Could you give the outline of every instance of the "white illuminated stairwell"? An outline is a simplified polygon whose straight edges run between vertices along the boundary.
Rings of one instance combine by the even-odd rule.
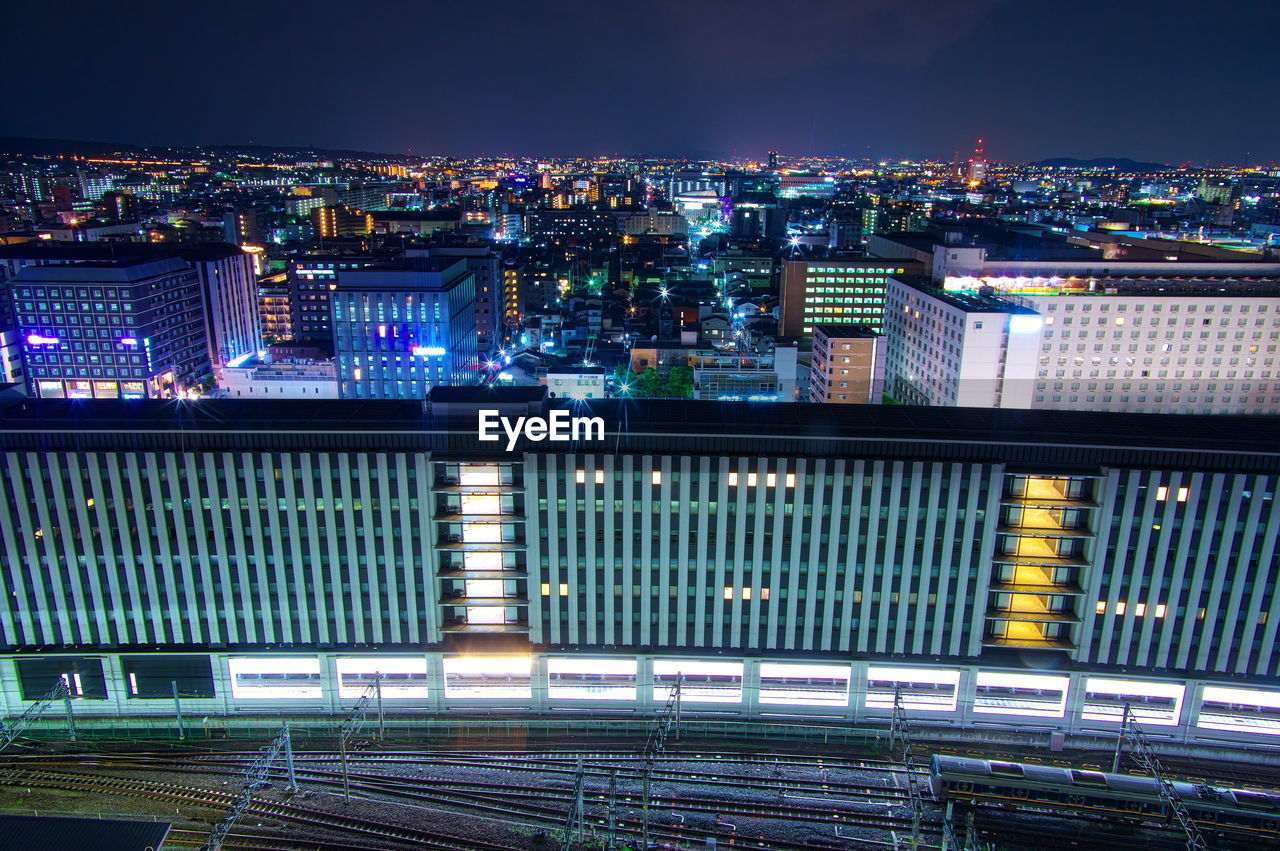
[[[528,633],[528,605],[527,574],[524,568],[524,529],[523,496],[516,465],[497,463],[440,463],[433,491],[436,522],[439,594],[444,632],[456,633]]]

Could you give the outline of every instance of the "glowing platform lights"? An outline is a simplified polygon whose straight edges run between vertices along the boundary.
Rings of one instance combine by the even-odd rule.
[[[411,352],[414,356],[423,357],[431,357],[442,356],[446,354],[446,349],[438,346],[413,346]]]

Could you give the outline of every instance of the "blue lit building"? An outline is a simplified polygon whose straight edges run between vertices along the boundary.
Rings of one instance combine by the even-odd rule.
[[[30,393],[43,398],[163,398],[181,395],[210,381],[211,373],[199,275],[189,264],[178,258],[150,260],[134,257],[128,259],[23,267],[9,284]]]
[[[465,259],[443,258],[413,258],[398,265],[338,270],[334,289],[329,295],[340,398],[416,399],[425,397],[433,386],[473,384],[478,380],[478,354],[475,316],[476,278]]]

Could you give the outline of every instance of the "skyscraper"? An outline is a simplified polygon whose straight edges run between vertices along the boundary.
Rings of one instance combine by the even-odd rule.
[[[153,260],[135,259],[24,267],[11,282],[30,391],[44,398],[119,398],[172,397],[203,386],[210,378],[211,367],[204,326],[199,276],[188,264],[176,258]]]
[[[475,274],[469,270],[465,259],[414,258],[401,264],[339,271],[329,302],[332,312],[334,350],[338,366],[339,393],[342,398],[422,399],[433,386],[468,384],[478,381],[478,359],[475,323]]]

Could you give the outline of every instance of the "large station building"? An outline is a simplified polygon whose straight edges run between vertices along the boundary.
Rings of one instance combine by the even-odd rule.
[[[0,413],[0,538],[6,555],[0,613],[0,714],[16,715],[63,677],[85,714],[164,715],[177,683],[185,711],[207,715],[344,711],[378,673],[393,711],[428,713],[454,709],[654,711],[680,675],[686,711],[757,717],[800,715],[882,723],[897,691],[913,720],[955,725],[1115,732],[1126,703],[1143,724],[1188,741],[1276,741],[1280,734],[1279,506],[1280,424],[1275,419],[981,409],[545,399],[541,389],[436,388],[428,401],[202,402],[13,400]],[[605,427],[566,441],[536,440],[541,420],[526,421],[522,437],[478,440],[480,410],[509,418],[600,417]]]

